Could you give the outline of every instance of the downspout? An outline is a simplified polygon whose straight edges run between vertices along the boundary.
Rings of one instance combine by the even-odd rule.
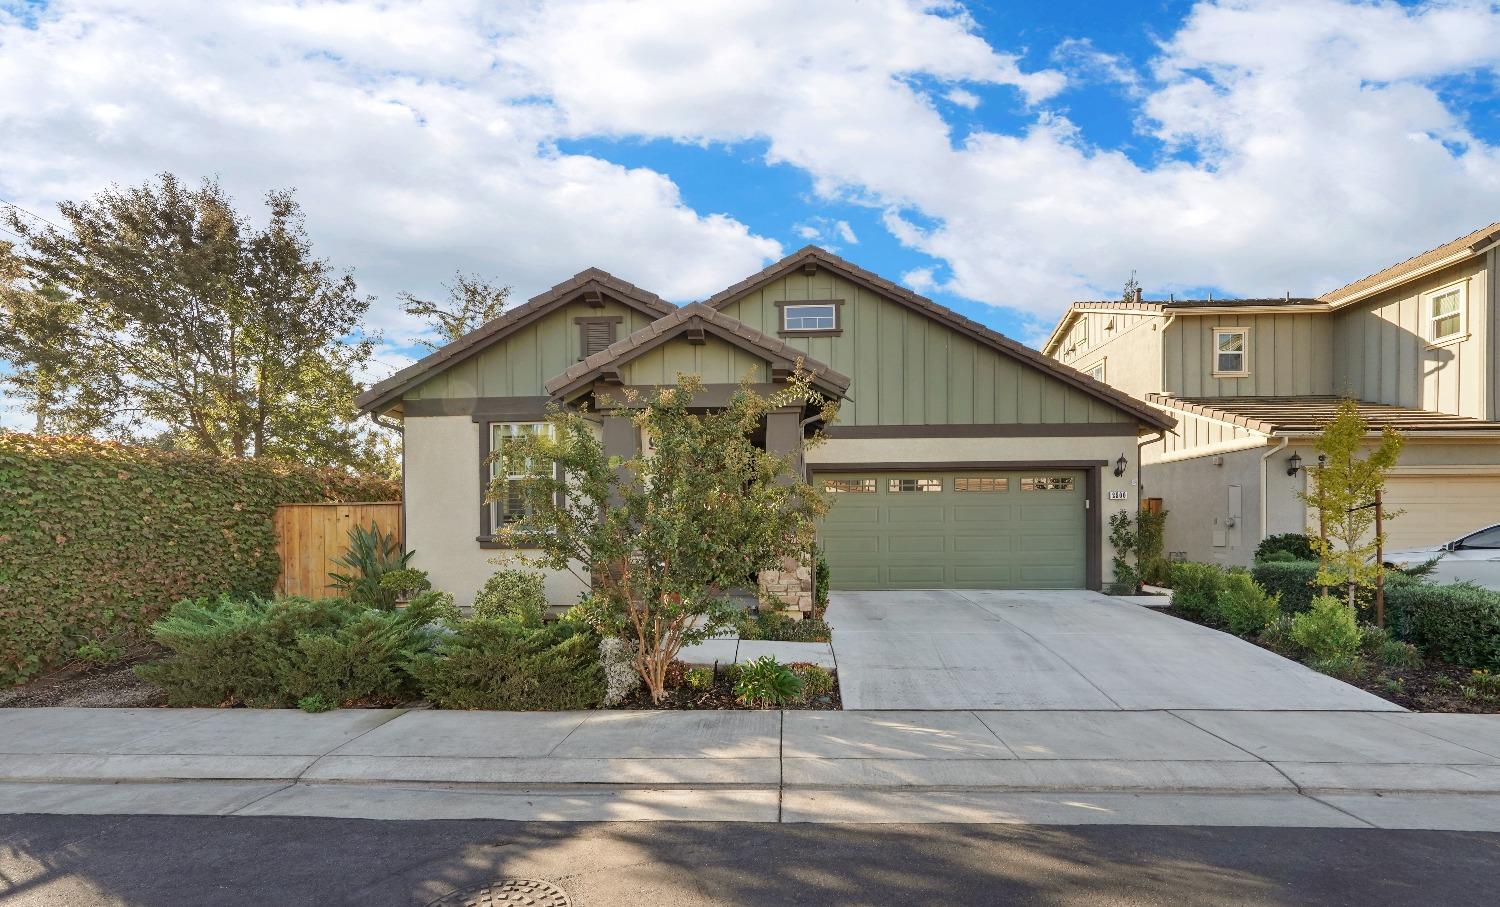
[[[1269,537],[1268,527],[1269,467],[1269,459],[1275,454],[1285,449],[1289,445],[1290,437],[1283,436],[1278,446],[1272,448],[1261,456],[1260,523],[1260,540],[1263,541]]]

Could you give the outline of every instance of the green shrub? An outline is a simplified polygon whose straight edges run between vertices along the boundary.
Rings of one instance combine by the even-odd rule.
[[[711,689],[714,684],[715,677],[713,669],[708,667],[694,667],[688,669],[684,675],[684,682],[689,689],[699,693]]]
[[[1360,650],[1361,633],[1354,614],[1340,599],[1332,596],[1316,596],[1308,610],[1294,616],[1291,633],[1294,640],[1317,662],[1330,662],[1342,659],[1346,660],[1355,658]]]
[[[1312,539],[1308,535],[1300,533],[1282,533],[1270,535],[1258,544],[1253,557],[1256,562],[1266,561],[1271,562],[1278,560],[1317,561],[1319,557],[1312,546]],[[1290,554],[1290,558],[1281,557]]]
[[[1193,617],[1214,621],[1217,617],[1217,600],[1222,590],[1227,572],[1217,565],[1198,562],[1182,561],[1171,564],[1170,576],[1173,591],[1172,605]]]
[[[528,711],[586,709],[600,707],[606,692],[604,671],[598,656],[599,637],[587,629],[565,621],[541,627],[527,627],[509,619],[477,618],[459,622],[451,635],[440,641],[434,650],[414,656],[408,665],[426,697],[437,707],[451,709],[482,709]]]
[[[1258,559],[1251,569],[1251,575],[1255,582],[1269,593],[1278,595],[1282,612],[1292,614],[1307,610],[1311,605],[1312,599],[1320,590],[1315,583],[1318,567],[1317,561],[1279,561]]]
[[[297,704],[298,708],[309,713],[319,713],[333,710],[338,706],[319,694],[314,694],[300,698]]]
[[[1387,587],[1386,600],[1388,614],[1400,637],[1410,642],[1430,658],[1470,668],[1500,670],[1500,592],[1465,583],[1438,585],[1408,581],[1393,583]]]
[[[1367,666],[1364,660],[1357,655],[1345,655],[1330,656],[1323,658],[1315,658],[1308,662],[1308,666],[1320,672],[1339,679],[1348,680],[1358,679],[1366,673]]]
[[[815,617],[821,617],[826,611],[828,605],[831,577],[831,567],[821,546],[815,546],[813,563],[814,575],[814,587]]]
[[[474,615],[479,618],[508,620],[526,627],[537,627],[542,624],[546,606],[543,574],[535,571],[515,570],[501,570],[489,577],[475,599],[473,605]]]
[[[764,610],[756,612],[743,612],[737,622],[740,639],[800,642],[827,642],[830,638],[831,629],[827,623],[818,619],[807,619],[797,620],[777,611]]]
[[[772,656],[761,657],[739,665],[738,677],[734,685],[734,693],[742,704],[760,707],[777,706],[799,699],[803,691],[803,679],[788,667],[781,664]]]
[[[803,687],[803,698],[826,695],[832,692],[837,684],[833,674],[820,666],[808,663],[798,663],[790,666],[794,673],[801,679]]]
[[[330,587],[342,592],[351,600],[361,605],[388,610],[396,607],[399,596],[398,589],[382,585],[386,574],[408,572],[407,565],[414,552],[403,552],[395,532],[385,533],[373,521],[369,527],[353,526],[349,531],[349,545],[345,552],[332,562],[346,568],[347,572],[329,572]]]
[[[1300,649],[1292,635],[1293,619],[1292,615],[1283,613],[1261,630],[1257,637],[1257,641],[1278,653],[1288,657],[1295,657],[1300,654]]]
[[[409,568],[387,571],[381,576],[379,581],[381,588],[396,596],[397,600],[405,600],[419,594],[431,591],[432,586],[428,573],[424,570]]]
[[[1277,563],[1294,562],[1301,560],[1291,552],[1279,550],[1270,552],[1262,557],[1257,559],[1257,562],[1266,563]]]
[[[1276,620],[1280,615],[1279,595],[1269,594],[1256,583],[1249,574],[1241,571],[1227,573],[1217,600],[1219,617],[1230,632],[1242,636],[1257,634]]]
[[[1360,628],[1361,632],[1361,651],[1366,658],[1387,667],[1406,668],[1419,667],[1422,662],[1421,654],[1417,648],[1411,644],[1394,638],[1389,629],[1370,624],[1362,624]]]
[[[292,707],[308,697],[319,697],[333,706],[366,702],[389,703],[411,698],[416,692],[404,667],[409,656],[431,644],[431,632],[426,625],[438,612],[441,600],[435,596],[424,598],[403,611],[380,611],[346,599],[313,600],[293,597],[270,600],[251,597],[241,599],[225,595],[215,599],[183,600],[151,628],[153,637],[173,654],[135,668],[139,676],[164,690],[173,706],[215,706],[234,703],[255,707]]]
[[[1161,586],[1170,580],[1170,563],[1166,558],[1164,552],[1164,532],[1168,511],[1164,510],[1153,512],[1143,509],[1137,515],[1137,560],[1140,577],[1144,582]]]
[[[272,519],[277,504],[320,501],[390,501],[400,497],[396,483],[261,459],[237,459],[76,438],[0,432],[0,628],[0,687],[21,682],[74,655],[80,646],[92,640],[107,648],[144,636],[148,627],[175,601],[227,594],[270,596],[280,571]]]

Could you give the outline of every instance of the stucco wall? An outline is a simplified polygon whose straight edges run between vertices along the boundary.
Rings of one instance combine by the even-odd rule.
[[[1114,387],[1139,398],[1162,389],[1162,326],[1165,316],[1123,311],[1080,312],[1076,321],[1087,324],[1087,344],[1080,347],[1069,346],[1071,335],[1062,342],[1054,358],[1086,373],[1102,361],[1105,367],[1104,381]]]
[[[1107,516],[1119,510],[1135,513],[1139,506],[1136,465],[1136,437],[1132,434],[1123,436],[1087,437],[985,438],[831,439],[809,451],[806,458],[809,465],[836,463],[937,463],[991,461],[1022,462],[1101,461],[1111,464],[1123,453],[1130,464],[1122,478],[1114,477],[1112,465],[1101,470],[1101,501],[1094,504],[1089,519],[1100,520],[1102,543],[1100,573],[1106,583],[1111,582],[1113,549],[1108,540]],[[1111,491],[1124,491],[1125,500],[1108,500]]]
[[[502,566],[490,562],[498,556],[510,557],[528,552],[481,549],[478,542],[480,497],[479,458],[480,426],[467,416],[406,418],[404,425],[405,465],[406,547],[416,552],[411,565],[429,572],[435,587],[453,594],[459,606],[468,606],[487,578]],[[573,604],[587,587],[581,578],[569,572],[545,571],[548,603],[559,607]]]

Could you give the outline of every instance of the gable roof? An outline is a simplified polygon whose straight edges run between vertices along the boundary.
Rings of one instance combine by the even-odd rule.
[[[1185,398],[1151,392],[1147,397],[1152,403],[1236,425],[1269,435],[1273,433],[1309,434],[1318,432],[1333,419],[1344,398],[1326,395],[1274,397]],[[1404,432],[1479,432],[1500,434],[1500,423],[1426,410],[1355,400],[1356,407],[1373,431],[1389,426]]]
[[[705,300],[703,305],[721,309],[750,292],[808,265],[825,268],[936,321],[1010,358],[1037,369],[1154,427],[1165,429],[1174,426],[1175,420],[1143,402],[1046,356],[917,293],[852,263],[817,246],[809,245]]]
[[[1320,300],[1336,306],[1348,304],[1426,273],[1457,262],[1486,250],[1500,239],[1500,222],[1496,222],[1465,235],[1320,296]]]
[[[588,292],[597,292],[655,319],[671,313],[676,307],[653,294],[597,268],[591,267],[533,297],[523,304],[500,315],[411,365],[376,383],[356,397],[355,404],[361,412],[373,412],[398,399],[407,391],[436,372],[469,358],[557,308]]]
[[[1050,356],[1080,314],[1091,311],[1134,312],[1145,314],[1190,313],[1196,310],[1210,311],[1252,309],[1273,309],[1291,312],[1330,312],[1330,306],[1321,300],[1307,297],[1288,297],[1207,299],[1176,299],[1133,302],[1100,300],[1078,301],[1071,303],[1050,333],[1041,350]]]
[[[752,328],[740,321],[703,303],[693,303],[683,307],[575,364],[545,383],[546,392],[555,396],[567,393],[590,382],[612,367],[635,358],[674,338],[697,328],[749,352],[785,366],[791,366],[800,361],[804,370],[811,373],[815,384],[841,398],[848,391],[850,378],[792,346]]]

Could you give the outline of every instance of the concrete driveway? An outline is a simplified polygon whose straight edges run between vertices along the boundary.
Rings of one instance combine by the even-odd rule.
[[[1135,710],[1174,709],[1403,711],[1398,706],[1241,640],[1123,600],[1087,591],[954,591],[833,592],[828,613],[844,708],[928,710],[973,709]]]

